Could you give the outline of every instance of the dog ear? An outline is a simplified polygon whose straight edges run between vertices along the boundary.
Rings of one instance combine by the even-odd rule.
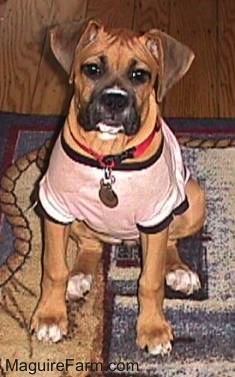
[[[71,74],[72,66],[74,58],[76,48],[79,42],[83,47],[86,45],[95,40],[99,29],[101,25],[98,21],[92,20],[81,21],[75,21],[61,24],[54,27],[50,30],[50,40],[51,48],[56,58],[61,65],[68,74]]]
[[[194,54],[192,50],[186,46],[165,33],[155,29],[148,31],[144,36],[146,41],[146,46],[153,56],[157,61],[159,65],[158,83],[157,94],[157,101],[161,102],[165,95],[168,90],[178,81],[183,77],[188,70],[194,58]]]

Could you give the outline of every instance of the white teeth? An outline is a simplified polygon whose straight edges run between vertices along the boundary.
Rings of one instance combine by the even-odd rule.
[[[110,94],[119,94],[124,96],[128,96],[128,93],[125,91],[117,87],[113,87],[111,88],[107,88],[105,91],[105,93]]]
[[[120,132],[124,131],[124,127],[122,125],[118,127],[113,127],[101,122],[99,123],[98,123],[96,127],[100,132],[100,133],[99,137],[103,140],[111,140],[115,138],[116,138],[117,134]]]
[[[98,126],[98,127],[101,133],[102,132],[107,133],[116,134],[124,127],[120,126],[122,127],[114,127],[106,125],[107,124],[100,123]]]
[[[117,136],[117,134],[104,133],[100,133],[99,136],[100,139],[104,141],[114,140]]]

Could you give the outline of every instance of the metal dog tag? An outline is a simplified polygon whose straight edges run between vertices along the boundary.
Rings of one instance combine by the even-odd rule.
[[[112,170],[109,168],[105,168],[104,171],[104,177],[105,178],[101,179],[100,184],[99,197],[103,204],[110,208],[115,208],[118,204],[118,198],[115,192],[114,192],[112,188],[112,184],[115,183],[115,178],[112,174]]]
[[[116,194],[113,190],[111,184],[105,184],[102,179],[99,193],[99,197],[103,204],[110,208],[113,208],[117,206],[118,204],[118,198]]]

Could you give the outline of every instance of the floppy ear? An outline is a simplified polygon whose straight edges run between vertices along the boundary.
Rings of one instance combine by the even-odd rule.
[[[79,42],[82,42],[83,47],[93,41],[94,41],[98,33],[98,31],[101,25],[98,21],[92,20],[81,21],[75,21],[61,24],[54,27],[50,30],[50,40],[51,48],[56,58],[61,65],[68,74],[72,73],[71,72],[73,62],[76,48]]]
[[[186,46],[165,33],[155,29],[148,32],[144,35],[147,47],[153,56],[158,62],[159,66],[158,84],[157,93],[157,101],[161,102],[166,93],[175,83],[181,79],[188,70],[194,58],[194,54],[192,50]]]

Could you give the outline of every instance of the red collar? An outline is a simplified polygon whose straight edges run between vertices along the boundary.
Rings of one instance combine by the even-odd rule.
[[[72,138],[75,143],[84,151],[89,154],[96,159],[99,163],[101,167],[106,168],[112,169],[115,168],[121,164],[123,160],[134,158],[141,156],[147,149],[152,142],[155,135],[160,129],[160,124],[156,123],[155,127],[149,136],[142,142],[138,145],[134,147],[130,148],[119,154],[113,155],[106,155],[100,154],[83,144],[74,136],[70,127],[69,125],[68,127],[69,131]]]

